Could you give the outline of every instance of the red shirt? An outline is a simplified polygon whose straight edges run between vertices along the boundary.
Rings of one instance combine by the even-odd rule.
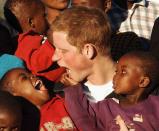
[[[57,96],[55,97],[41,108],[41,114],[40,127],[40,131],[77,131],[77,130],[72,121],[70,117],[69,116],[68,112],[66,110],[64,103],[64,99],[59,96]]]
[[[33,31],[31,31],[21,34],[19,34],[17,51],[16,49],[15,55],[25,61],[27,68],[34,74],[38,76],[42,76],[48,79],[48,80],[55,81],[59,80],[59,79],[64,71],[65,71],[64,68],[62,68],[56,67],[56,68],[52,70],[48,70],[49,67],[53,65],[53,66],[57,65],[52,61],[52,56],[54,55],[54,51],[55,51],[53,47],[46,38],[45,40],[44,37],[45,36],[41,36],[32,32]]]

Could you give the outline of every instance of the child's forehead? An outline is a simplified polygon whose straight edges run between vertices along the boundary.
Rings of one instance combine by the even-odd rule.
[[[20,68],[16,69],[14,69],[8,72],[7,76],[10,80],[14,79],[18,77],[22,74],[29,75],[30,74],[27,70]]]
[[[2,117],[16,117],[15,112],[13,114],[13,111],[11,107],[9,108],[8,109],[5,105],[1,105],[0,108],[0,119],[2,119]],[[18,113],[17,114],[18,116]]]
[[[9,109],[7,110],[8,109],[1,111],[0,109],[0,126],[3,126],[7,128],[8,127],[15,127],[13,128],[18,127],[19,127],[21,123],[21,115],[19,111],[19,113],[17,112],[12,111],[10,107],[10,111]]]
[[[120,61],[125,62],[129,62],[127,61],[136,63],[140,62],[141,64],[142,60],[140,58],[134,55],[131,55],[127,54],[123,56],[119,59],[119,63]]]
[[[16,68],[18,69],[14,69],[10,72],[14,74],[15,72],[15,74],[24,73],[28,74],[29,72],[27,70],[20,68]]]
[[[136,67],[134,66],[139,67],[140,67],[141,63],[142,65],[142,60],[137,57],[134,57],[130,55],[124,55],[126,56],[122,56],[117,63],[117,66],[131,66]]]

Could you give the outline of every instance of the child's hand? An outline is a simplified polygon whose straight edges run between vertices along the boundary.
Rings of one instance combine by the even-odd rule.
[[[116,124],[118,124],[120,128],[120,131],[129,131],[129,130],[126,125],[124,121],[121,117],[122,116],[118,115],[115,120],[116,120]]]
[[[63,74],[60,80],[60,83],[61,81],[64,85],[69,86],[78,84],[78,82],[77,82],[71,78],[69,76],[67,72]]]

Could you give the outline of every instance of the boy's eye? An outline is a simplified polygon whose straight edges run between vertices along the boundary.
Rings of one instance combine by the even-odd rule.
[[[12,127],[12,131],[18,131],[19,130],[18,127],[14,127],[13,129]]]
[[[124,70],[123,69],[121,73],[123,74],[125,74],[128,73]]]
[[[115,74],[123,74],[121,75],[128,73],[124,70],[115,70]]]
[[[0,131],[4,131],[5,128],[4,127],[0,127]]]
[[[28,76],[26,74],[22,73],[21,72],[20,77],[22,80],[27,80],[28,78]]]
[[[28,79],[28,77],[26,76],[21,77],[24,79]]]
[[[29,78],[25,75],[24,74],[21,78],[23,79],[21,80],[27,80]]]

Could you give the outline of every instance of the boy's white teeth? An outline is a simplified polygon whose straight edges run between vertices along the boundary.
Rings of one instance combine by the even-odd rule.
[[[38,85],[40,81],[38,79],[35,84],[36,87]]]
[[[42,81],[41,80],[37,80],[35,83],[35,87],[34,85],[35,89],[40,90],[40,88],[42,85]]]

